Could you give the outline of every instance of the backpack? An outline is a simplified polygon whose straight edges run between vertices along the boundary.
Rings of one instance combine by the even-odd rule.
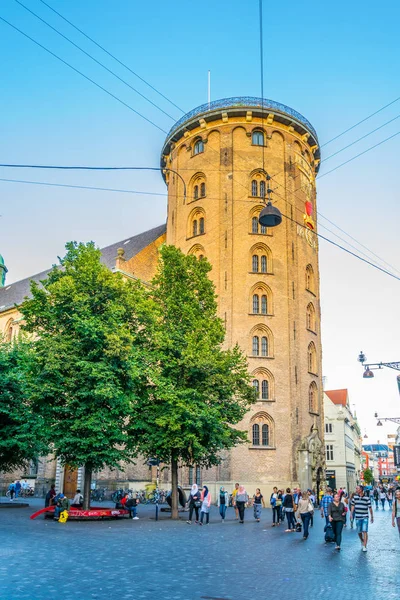
[[[329,524],[325,527],[324,532],[325,530],[325,542],[329,543],[335,541],[335,536],[331,524]]]
[[[271,507],[275,507],[276,505],[276,499],[272,494],[270,500]]]

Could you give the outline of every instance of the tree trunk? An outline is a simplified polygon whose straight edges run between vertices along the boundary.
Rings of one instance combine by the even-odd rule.
[[[87,511],[90,507],[91,487],[92,473],[92,469],[87,465],[85,465],[84,476],[83,500],[83,509]]]
[[[178,506],[178,462],[175,458],[171,458],[171,482],[172,486],[171,495],[171,519],[179,519]]]

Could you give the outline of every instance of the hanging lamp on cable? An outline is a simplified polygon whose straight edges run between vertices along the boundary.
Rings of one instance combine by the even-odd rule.
[[[270,181],[271,177],[268,175],[266,176],[267,182],[267,202],[266,206],[262,209],[259,215],[259,221],[260,225],[270,228],[278,226],[282,221],[282,216],[280,210],[276,207],[272,205],[271,198],[272,189],[270,187]]]

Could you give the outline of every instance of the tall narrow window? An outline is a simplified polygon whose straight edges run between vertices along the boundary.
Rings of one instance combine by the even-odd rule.
[[[259,381],[256,379],[255,378],[252,382],[253,387],[256,398],[259,398]]]
[[[189,466],[189,483],[190,487],[194,482],[193,479],[193,470],[194,472],[193,466]]]
[[[262,383],[262,399],[264,400],[268,400],[269,398],[269,383],[267,380],[263,380]]]
[[[259,446],[260,444],[260,429],[258,424],[253,424],[252,431],[252,441],[254,446]]]
[[[195,185],[194,188],[193,195],[195,200],[199,198],[199,189],[198,185]]]
[[[258,314],[259,312],[259,296],[256,294],[254,294],[253,297],[253,312],[254,314]]]
[[[253,255],[252,258],[252,271],[254,272],[258,272],[259,268],[259,259],[258,255]]]
[[[266,295],[262,295],[261,300],[261,313],[266,315],[267,313],[268,315],[267,304],[267,297]]]
[[[200,195],[201,197],[205,197],[206,193],[206,186],[205,182],[202,182],[200,186]]]
[[[193,150],[193,154],[196,155],[200,153],[204,152],[204,142],[200,139],[199,139],[195,142]]]
[[[253,197],[257,197],[258,195],[258,184],[256,180],[252,180],[251,188]]]
[[[193,223],[193,236],[197,236],[198,234],[198,224],[197,220],[194,220]]]
[[[308,347],[308,371],[311,373],[316,374],[317,372],[316,355],[316,351],[315,346],[313,342],[311,342]]]
[[[265,185],[265,181],[261,181],[260,184],[260,196],[261,198],[265,198],[266,195],[265,190],[266,190]]]
[[[204,218],[202,216],[199,220],[199,234],[204,234],[205,230],[204,222]]]
[[[254,336],[252,342],[252,352],[253,356],[258,356],[259,354],[259,338],[258,336]]]
[[[312,413],[317,414],[319,413],[318,400],[318,392],[317,387],[315,382],[312,382],[309,387],[309,412]]]
[[[201,470],[200,466],[196,466],[196,482],[199,486],[201,483]]]
[[[264,135],[262,131],[254,131],[252,134],[252,144],[254,145],[263,146],[264,144]]]
[[[261,225],[260,228],[261,235],[262,234],[267,234],[267,227],[265,225]]]
[[[261,340],[261,354],[263,357],[267,357],[268,355],[268,338],[265,336],[263,336]]]
[[[266,255],[262,255],[261,258],[261,272],[263,273],[267,273],[267,257]]]
[[[258,221],[258,217],[253,217],[252,220],[252,233],[258,233],[258,227],[259,223]]]
[[[268,446],[269,444],[269,426],[266,424],[265,423],[262,427],[262,445],[264,446]]]

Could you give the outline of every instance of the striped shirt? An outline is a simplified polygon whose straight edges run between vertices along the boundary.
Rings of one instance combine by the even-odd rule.
[[[325,516],[327,517],[328,515],[328,508],[329,504],[333,502],[333,496],[331,495],[324,495],[321,501],[321,507],[323,510]]]
[[[369,497],[365,496],[361,496],[355,495],[351,501],[351,505],[354,509],[355,519],[363,519],[369,517],[369,510],[371,507],[371,501]]]

